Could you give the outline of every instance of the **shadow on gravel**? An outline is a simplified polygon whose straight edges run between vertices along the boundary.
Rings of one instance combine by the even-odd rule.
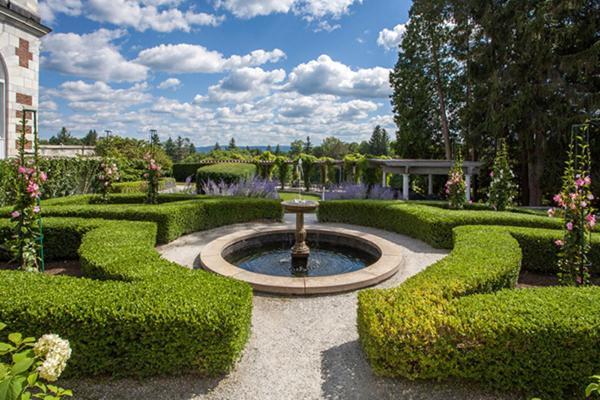
[[[59,381],[62,387],[74,389],[74,400],[132,400],[136,399],[151,400],[187,400],[209,394],[225,376],[209,378],[204,378],[197,375],[185,375],[178,377],[127,379],[91,378]]]
[[[366,359],[358,341],[351,341],[322,352],[321,370],[323,399],[332,400],[358,400],[375,399],[380,400],[395,399],[418,400],[492,400],[517,399],[517,397],[490,393],[481,390],[474,385],[453,383],[440,383],[425,381],[412,381],[401,379],[382,378],[374,375]]]

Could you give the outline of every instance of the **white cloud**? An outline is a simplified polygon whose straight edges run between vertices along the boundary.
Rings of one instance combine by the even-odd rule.
[[[381,98],[388,97],[391,92],[389,81],[389,69],[379,67],[364,69],[353,70],[349,67],[339,62],[332,60],[328,55],[321,55],[317,60],[313,60],[307,63],[298,65],[289,75],[289,80],[285,90],[293,90],[306,95],[322,93],[343,96],[351,96],[361,98]]]
[[[140,81],[146,79],[148,68],[131,61],[126,60],[120,53],[118,49],[113,43],[116,39],[122,38],[126,31],[101,29],[92,33],[80,35],[73,33],[57,33],[48,35],[43,39],[42,46],[43,54],[42,61],[43,67],[64,73],[102,81]]]
[[[260,68],[250,68],[246,67],[233,71],[216,85],[209,87],[207,99],[201,96],[196,101],[226,102],[230,101],[239,103],[248,101],[254,98],[269,94],[276,84],[282,83],[286,76],[285,70],[281,69],[270,71],[265,71]]]
[[[197,13],[191,8],[183,10],[176,7],[183,2],[179,0],[53,0],[45,0],[40,3],[40,14],[45,21],[53,22],[58,13],[74,16],[83,14],[88,18],[95,21],[108,23],[122,27],[130,27],[142,32],[149,29],[161,32],[171,32],[177,30],[188,32],[195,26],[219,26],[225,17],[206,13]]]
[[[292,12],[309,20],[320,19],[328,17],[336,19],[349,12],[349,7],[355,3],[361,4],[363,0],[215,0],[216,7],[226,9],[239,18],[250,18],[267,15],[275,13],[287,13]]]
[[[65,14],[71,16],[75,16],[80,15],[82,9],[82,5],[81,0],[46,0],[39,3],[39,12],[42,19],[47,22],[53,22],[56,16],[56,14],[60,13]]]
[[[91,19],[100,22],[107,22],[115,25],[131,27],[139,31],[143,31],[150,29],[160,32],[170,32],[175,30],[190,31],[192,27],[196,25],[203,26],[217,26],[223,21],[223,17],[219,17],[211,14],[201,13],[197,13],[191,10],[183,11],[177,8],[158,9],[158,6],[165,5],[170,5],[174,3],[167,1],[141,2],[134,0],[114,0],[110,1],[102,0],[88,0],[86,4],[86,15]]]
[[[328,21],[319,21],[317,25],[314,29],[315,32],[325,31],[327,32],[331,32],[333,31],[341,28],[340,24],[331,25]]]
[[[141,51],[136,61],[141,64],[153,69],[175,73],[212,73],[221,72],[238,68],[261,65],[269,62],[273,63],[285,58],[285,53],[277,48],[272,51],[256,50],[244,56],[234,55],[226,59],[220,52],[209,50],[202,46],[189,44],[162,44],[162,45]]]
[[[296,0],[216,0],[215,3],[216,7],[226,9],[239,18],[250,18],[267,15],[274,13],[288,13]]]
[[[48,91],[49,93],[59,98],[65,99],[69,104],[72,109],[80,111],[98,112],[107,111],[116,111],[133,106],[143,104],[150,100],[151,96],[148,92],[149,86],[145,83],[138,83],[128,88],[120,89],[115,89],[103,82],[87,83],[83,81],[67,81],[62,84],[56,89]]]
[[[377,43],[379,46],[383,47],[387,50],[391,50],[397,48],[401,43],[407,27],[408,22],[405,24],[399,24],[395,26],[392,30],[386,28],[379,32]]]
[[[175,90],[179,88],[181,86],[181,82],[179,79],[175,78],[168,78],[159,84],[157,87],[164,90],[169,89]]]

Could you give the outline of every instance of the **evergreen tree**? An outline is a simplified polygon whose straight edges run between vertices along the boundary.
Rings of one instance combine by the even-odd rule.
[[[282,154],[280,147],[279,143],[278,145],[277,143],[274,153],[277,157],[278,156]]]
[[[82,139],[82,143],[87,146],[95,146],[98,140],[98,133],[94,130],[89,130],[85,137]]]
[[[230,140],[228,147],[228,150],[232,151],[237,149],[235,138],[232,137]]]
[[[221,150],[221,146],[220,146],[219,142],[216,142],[215,147],[214,145],[213,151],[219,151]]]
[[[160,138],[157,131],[153,129],[154,130],[150,130],[150,143],[152,146],[159,147],[161,146]]]
[[[308,135],[306,141],[304,145],[304,151],[302,151],[306,154],[312,154],[313,148],[310,137]]]
[[[374,130],[368,144],[368,153],[372,155],[379,156],[383,155],[387,156],[389,153],[390,145],[390,141],[389,136],[386,130],[377,124]]]
[[[175,143],[171,137],[169,135],[169,138],[165,141],[164,146],[164,150],[167,155],[171,160],[175,161],[177,157],[177,148]]]

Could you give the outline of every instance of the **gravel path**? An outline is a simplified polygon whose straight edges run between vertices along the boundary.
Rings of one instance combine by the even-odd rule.
[[[312,297],[281,297],[257,294],[254,299],[252,335],[236,368],[228,375],[220,378],[206,379],[191,375],[173,378],[155,378],[138,381],[129,379],[125,380],[93,379],[64,382],[64,386],[74,388],[78,399],[162,399],[175,400],[208,399],[264,400],[339,399],[422,399],[432,400],[468,399],[487,400],[503,398],[468,385],[447,383],[417,382],[379,378],[373,375],[357,341],[356,318],[356,292],[337,295]],[[382,236],[405,248],[407,264],[396,275],[377,287],[396,286],[405,279],[445,256],[446,252],[434,249],[423,243],[403,236],[368,228],[336,224],[336,226],[365,231]],[[242,224],[189,235],[159,249],[163,256],[191,268],[203,245],[217,237],[244,228],[259,226],[263,224]],[[317,222],[313,218],[306,221],[309,225]]]

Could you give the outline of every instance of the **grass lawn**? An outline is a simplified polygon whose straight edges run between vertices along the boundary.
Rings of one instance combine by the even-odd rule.
[[[280,192],[279,191],[279,196],[283,201],[287,201],[296,199],[298,197],[298,193]],[[302,199],[307,200],[319,201],[321,200],[320,196],[307,194],[302,194]]]

